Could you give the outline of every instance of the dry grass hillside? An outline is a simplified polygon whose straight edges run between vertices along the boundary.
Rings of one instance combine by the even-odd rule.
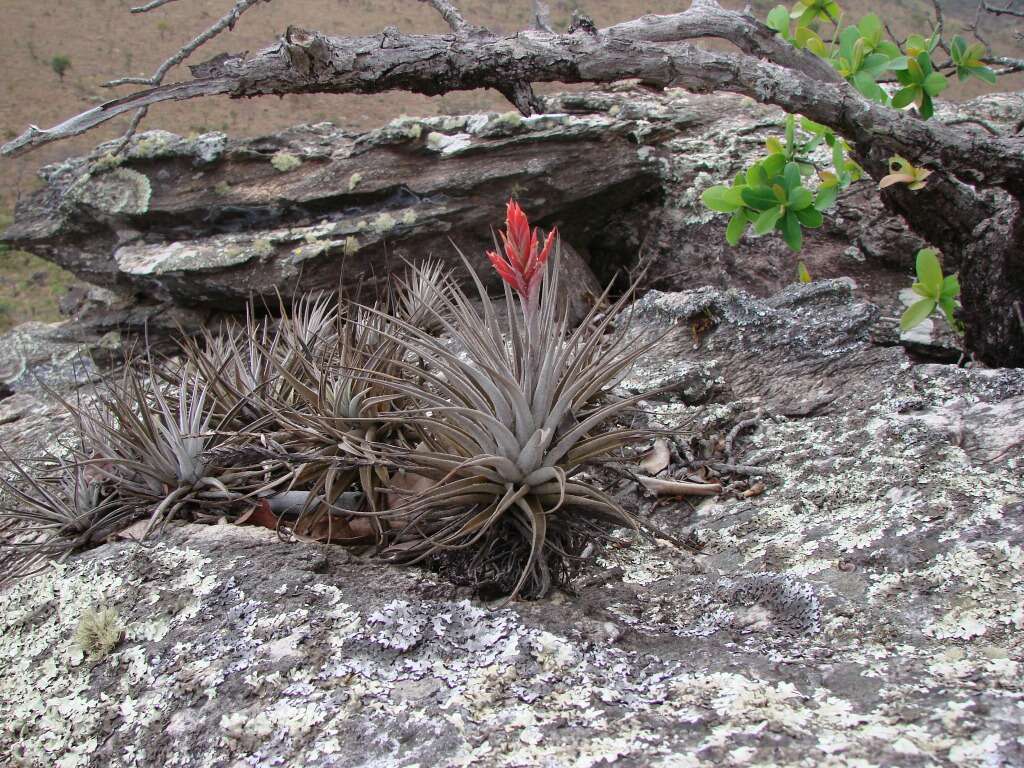
[[[104,81],[127,74],[147,75],[172,51],[225,12],[232,0],[181,0],[147,15],[131,15],[127,10],[141,0],[3,0],[0,12],[0,50],[4,50],[4,67],[0,72],[0,140],[12,139],[31,122],[45,127],[112,97],[112,91],[100,86]],[[401,93],[372,96],[295,96],[238,101],[220,98],[157,107],[144,125],[186,133],[215,129],[235,135],[259,135],[301,122],[331,121],[357,129],[374,126],[400,114],[458,113],[483,109],[508,110],[508,105],[493,93],[480,91],[430,98]],[[377,33],[391,23],[408,32],[442,32],[447,28],[429,5],[413,0],[281,0],[257,7],[244,16],[234,31],[198,52],[193,64],[224,51],[257,50],[292,24],[339,34]],[[124,130],[125,121],[117,121],[78,139],[46,147],[23,158],[0,160],[0,221],[9,214],[16,198],[34,188],[37,167],[82,152]],[[586,11],[602,26],[649,13],[672,13],[688,5],[682,0],[550,0],[554,22],[563,26],[576,6]],[[851,19],[873,10],[892,20],[895,31],[927,30],[931,4],[925,0],[884,3],[877,0],[848,0],[842,3]],[[528,24],[531,0],[496,1],[464,0],[458,3],[470,20],[496,30],[513,31]],[[987,29],[992,43],[1005,52],[1022,56],[1021,43],[1013,38],[1013,25],[989,20]],[[17,317],[22,313],[5,292],[12,284],[25,285],[25,278],[9,258],[0,264],[0,297]],[[950,91],[954,97],[973,95],[981,91],[975,85]],[[753,5],[762,18],[775,2],[760,0]],[[64,57],[69,65],[61,78],[57,75],[54,57]],[[1009,77],[1001,84],[1006,90],[1023,86]],[[21,270],[39,274],[42,268],[34,262]],[[731,1],[724,4],[739,8],[746,3]],[[954,31],[962,25],[951,19],[950,26]]]

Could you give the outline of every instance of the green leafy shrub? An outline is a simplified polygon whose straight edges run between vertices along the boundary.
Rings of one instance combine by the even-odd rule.
[[[50,61],[51,68],[58,76],[62,82],[67,71],[67,70],[71,68],[71,61],[69,57],[61,54],[53,56]]]
[[[913,291],[922,297],[905,311],[900,321],[901,330],[907,331],[923,322],[938,308],[943,312],[950,327],[957,333],[963,334],[963,325],[954,314],[959,307],[960,285],[956,274],[944,276],[938,258],[937,250],[925,248],[919,251],[916,258],[917,281],[912,286]]]
[[[859,166],[847,157],[850,147],[828,129],[803,118],[799,121],[803,135],[798,137],[794,115],[787,116],[785,143],[773,136],[767,140],[768,156],[737,176],[731,185],[714,185],[702,194],[703,204],[714,211],[731,214],[725,239],[735,247],[750,228],[756,236],[777,231],[794,252],[803,246],[803,229],[818,227],[840,191],[863,174]],[[865,98],[895,109],[916,108],[918,116],[926,120],[934,115],[934,99],[948,87],[949,81],[933,57],[943,44],[938,28],[927,36],[912,34],[900,42],[886,39],[885,24],[877,14],[867,14],[854,25],[844,24],[842,7],[832,0],[798,0],[790,10],[779,4],[767,14],[766,25],[795,47],[809,51],[828,63]],[[951,61],[944,64],[962,81],[974,76],[993,85],[997,76],[986,64],[987,48],[980,42],[970,44],[959,34],[947,45]],[[930,172],[897,155],[890,162],[890,173],[879,182],[881,188],[904,183],[912,192],[924,188]],[[955,300],[950,287],[918,302],[912,310],[923,319],[937,307]],[[807,157],[823,140],[832,150],[832,169],[818,171]],[[925,312],[925,301],[935,301]],[[798,269],[801,280],[807,269]]]

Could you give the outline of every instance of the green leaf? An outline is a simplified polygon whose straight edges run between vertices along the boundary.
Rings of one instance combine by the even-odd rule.
[[[924,298],[933,298],[931,291],[927,288],[920,282],[914,282],[911,287],[912,291],[918,295]]]
[[[802,232],[800,223],[796,215],[793,211],[787,211],[785,216],[781,219],[781,228],[784,240],[793,252],[799,252],[802,247]]]
[[[735,211],[743,205],[743,200],[736,189],[720,185],[709,187],[702,195],[702,203],[713,211],[728,213]]]
[[[788,198],[788,206],[791,210],[798,211],[808,208],[813,204],[813,195],[810,190],[802,186],[798,186],[790,190]]]
[[[747,172],[747,184],[752,187],[765,186],[769,185],[769,177],[764,168],[763,163],[756,163],[749,168]]]
[[[780,207],[776,207],[766,210],[760,214],[754,222],[754,230],[757,235],[763,235],[773,230],[782,215],[783,209]]]
[[[780,140],[776,136],[771,136],[766,139],[766,148],[770,154],[784,154],[785,150]]]
[[[804,261],[800,260],[797,266],[797,275],[799,282],[806,284],[812,282],[812,279]]]
[[[955,317],[955,312],[959,305],[955,300],[950,297],[946,297],[939,300],[938,305],[942,310],[951,329],[958,334],[963,334],[964,330],[963,323]]]
[[[802,46],[815,55],[826,60],[828,57],[828,51],[823,41],[816,34],[810,33]]]
[[[872,47],[877,46],[881,39],[883,32],[883,25],[879,17],[871,12],[859,20],[857,26],[864,38],[868,40]]]
[[[979,67],[970,67],[969,72],[990,85],[996,85],[997,81],[997,76],[993,70],[986,66]]]
[[[755,187],[746,187],[741,190],[741,195],[744,203],[754,209],[760,211],[776,207],[778,206],[779,202],[776,198],[774,193],[770,188],[761,186]]]
[[[940,298],[955,298],[959,297],[961,290],[957,274],[953,274],[945,277],[942,284],[940,294]]]
[[[839,36],[840,45],[839,50],[840,56],[852,62],[855,56],[854,49],[857,41],[861,39],[860,31],[855,27],[850,26],[843,29]]]
[[[867,71],[861,70],[854,75],[852,79],[853,85],[862,95],[871,100],[876,102],[885,103],[887,100],[886,94],[876,82],[874,76]]]
[[[946,77],[941,73],[937,72],[933,72],[926,77],[923,86],[927,94],[931,96],[936,96],[947,88],[949,83]]]
[[[732,216],[726,231],[726,240],[732,246],[738,245],[748,225],[748,219],[745,210],[741,209],[735,212]]]
[[[786,163],[786,159],[784,154],[773,154],[760,163],[767,177],[765,183],[769,180],[782,174],[784,168]]]
[[[899,57],[903,55],[898,46],[891,42],[884,39],[875,46],[875,51],[885,55],[892,59]]]
[[[951,43],[950,48],[951,56],[954,62],[958,64],[962,62],[965,58],[965,54],[967,49],[967,44],[964,38],[959,35],[955,35]]]
[[[908,61],[907,73],[911,82],[919,85],[923,83],[925,75],[918,60],[914,58],[910,58]]]
[[[784,188],[787,192],[801,185],[801,177],[799,167],[796,163],[791,162],[786,164],[784,171]]]
[[[838,194],[838,184],[832,186],[819,188],[814,204],[814,208],[819,211],[824,211],[831,207],[836,201]]]
[[[919,282],[937,299],[940,295],[944,284],[941,266],[938,259],[936,249],[923,248],[916,254],[916,271]]]
[[[926,51],[922,51],[916,56],[915,61],[920,67],[924,77],[925,77],[933,72],[933,65],[929,53]]]
[[[912,85],[898,91],[893,97],[892,104],[893,108],[901,109],[908,106],[915,101],[917,94],[920,90],[919,86]]]
[[[902,331],[907,331],[915,327],[929,317],[936,307],[936,302],[932,299],[922,299],[916,302],[907,309],[902,316],[900,322],[900,327]]]
[[[927,43],[921,35],[915,34],[911,34],[906,38],[905,46],[909,55],[916,56],[919,52],[927,49]]]
[[[796,215],[802,226],[814,229],[822,226],[823,222],[823,216],[820,211],[813,207],[810,207],[795,211]]]
[[[934,105],[931,96],[925,92],[922,92],[920,96],[921,102],[919,109],[922,118],[927,120],[933,116],[934,112]]]
[[[766,21],[767,26],[778,33],[784,36],[788,36],[790,25],[790,19],[788,10],[782,5],[778,5],[769,12]]]
[[[877,79],[888,67],[890,59],[886,55],[875,53],[866,56],[861,66],[861,70],[869,74]]]
[[[895,72],[907,70],[908,66],[908,57],[899,55],[890,57],[885,69],[887,69]]]
[[[986,54],[987,50],[986,46],[980,42],[973,44],[966,49],[964,56],[963,63],[972,66],[978,65]]]

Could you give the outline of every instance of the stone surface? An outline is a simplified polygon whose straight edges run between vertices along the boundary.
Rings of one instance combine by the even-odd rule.
[[[349,294],[371,299],[407,261],[418,262],[430,257],[458,265],[461,261],[453,242],[477,265],[485,265],[484,251],[493,245],[491,229],[504,219],[504,203],[515,195],[545,229],[557,225],[584,263],[605,257],[612,245],[606,230],[637,220],[660,198],[661,135],[703,120],[695,111],[661,116],[656,125],[644,114],[618,116],[587,108],[581,96],[551,103],[551,114],[528,118],[510,113],[398,120],[370,133],[352,134],[328,124],[303,126],[260,139],[230,140],[218,133],[185,138],[157,130],[136,136],[124,157],[113,157],[110,144],[100,146],[90,155],[43,169],[44,187],[18,207],[15,223],[3,234],[9,243],[49,258],[89,282],[156,300],[217,309],[241,309],[251,297],[275,302],[278,295],[342,288]],[[564,282],[578,291],[575,302],[594,289],[593,277]]]
[[[762,420],[735,437],[733,459],[770,471],[759,494],[727,493],[700,503],[643,499],[629,480],[618,494],[673,538],[697,537],[699,554],[678,548],[666,539],[641,540],[601,552],[568,593],[495,611],[428,572],[365,563],[337,548],[283,543],[267,530],[223,526],[173,528],[156,547],[111,543],[4,589],[0,606],[0,764],[39,766],[599,766],[1009,766],[1024,763],[1024,641],[1024,372],[915,364],[901,348],[877,346],[870,335],[879,310],[856,296],[850,280],[834,280],[789,288],[764,300],[720,288],[643,295],[632,317],[637,334],[662,336],[624,389],[652,379],[680,386],[642,406],[653,424],[718,443],[751,411]],[[73,640],[81,615],[113,607],[122,640],[103,658],[86,657]],[[0,424],[1,440],[19,423]]]

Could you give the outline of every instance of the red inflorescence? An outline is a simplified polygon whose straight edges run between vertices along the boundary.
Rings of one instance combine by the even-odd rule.
[[[547,235],[542,248],[539,239],[539,231],[536,227],[531,231],[527,217],[515,200],[509,200],[507,207],[506,230],[499,233],[504,246],[505,256],[493,251],[488,251],[487,256],[502,278],[525,299],[529,301],[536,297],[539,288],[544,266],[549,256],[557,235],[557,228]]]

